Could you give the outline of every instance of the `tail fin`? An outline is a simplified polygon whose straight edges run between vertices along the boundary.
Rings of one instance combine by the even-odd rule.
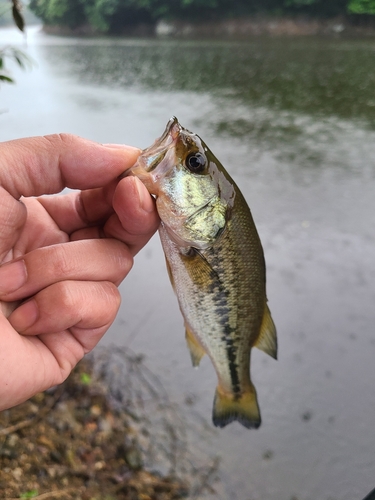
[[[242,394],[242,396],[238,399],[227,395],[218,388],[216,390],[213,408],[213,424],[217,427],[224,427],[228,424],[234,421],[237,421],[247,428],[258,428],[261,423],[260,411],[259,408],[255,388],[252,386],[250,390]]]

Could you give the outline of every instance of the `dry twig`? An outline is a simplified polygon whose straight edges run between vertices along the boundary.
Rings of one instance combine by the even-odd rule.
[[[46,500],[54,498],[59,498],[74,492],[78,492],[80,491],[75,488],[70,488],[63,490],[59,490],[47,492],[44,493],[36,496],[32,496],[33,500]],[[18,498],[7,498],[4,500],[19,500],[19,496]]]
[[[31,425],[37,422],[41,419],[46,416],[49,411],[53,408],[59,399],[62,394],[64,390],[63,386],[60,386],[56,391],[53,399],[50,403],[46,405],[34,416],[28,419],[23,420],[15,424],[2,429],[0,429],[0,436],[6,436]]]

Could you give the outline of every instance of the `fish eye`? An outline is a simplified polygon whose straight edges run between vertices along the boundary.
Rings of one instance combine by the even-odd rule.
[[[205,157],[202,153],[198,152],[194,153],[187,156],[185,162],[186,167],[193,173],[202,173],[206,165],[206,159]]]

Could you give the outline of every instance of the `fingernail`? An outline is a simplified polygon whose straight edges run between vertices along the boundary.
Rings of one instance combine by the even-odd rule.
[[[14,262],[5,264],[0,267],[0,295],[5,295],[15,291],[25,284],[27,277],[27,273],[25,264],[24,260],[19,260]]]
[[[23,304],[14,311],[9,318],[9,322],[10,322],[14,329],[21,333],[30,327],[36,322],[39,317],[39,310],[35,300],[32,299],[27,302]]]
[[[145,187],[142,183],[137,177],[133,177],[135,185],[137,189],[141,207],[144,210],[148,213],[152,213],[155,209],[154,203],[150,195]]]

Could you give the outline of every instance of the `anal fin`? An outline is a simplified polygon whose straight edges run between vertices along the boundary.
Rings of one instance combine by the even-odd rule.
[[[195,336],[190,329],[188,325],[185,324],[186,330],[186,340],[190,353],[193,367],[198,367],[201,360],[205,353],[204,349],[198,341]]]
[[[270,311],[267,304],[265,305],[264,313],[259,336],[254,346],[263,351],[275,359],[277,359],[277,341],[276,328],[272,319]]]

